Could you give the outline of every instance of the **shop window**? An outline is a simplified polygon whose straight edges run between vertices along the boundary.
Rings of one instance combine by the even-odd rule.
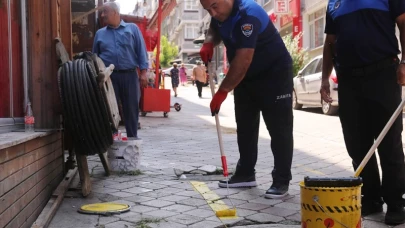
[[[325,17],[326,12],[325,8],[322,8],[322,9],[315,12],[309,15],[309,20],[310,43],[310,47],[311,49],[319,47],[323,45],[324,41],[324,37]]]
[[[22,68],[22,58],[21,53],[22,53],[20,20],[19,7],[18,1],[11,1],[11,12],[8,12],[7,7],[0,7],[0,18],[5,19],[0,21],[0,26],[3,28],[2,33],[6,34],[0,36],[0,133],[14,129],[23,116],[23,99],[24,95],[23,91]],[[9,15],[11,20],[9,24],[7,19]],[[11,34],[11,39],[8,38]]]
[[[189,24],[185,25],[185,39],[193,39],[197,38],[199,33],[199,29],[198,24]]]
[[[184,10],[197,10],[199,9],[198,2],[199,1],[193,1],[188,0],[184,1]]]

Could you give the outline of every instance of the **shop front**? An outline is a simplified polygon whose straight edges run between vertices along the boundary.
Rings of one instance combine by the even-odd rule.
[[[289,14],[280,15],[276,16],[280,23],[280,27],[279,31],[281,36],[283,37],[288,35],[292,35],[292,37],[294,37],[302,33],[303,29],[302,25],[301,4],[301,0],[290,0],[289,3]],[[299,43],[299,47],[302,47],[302,38],[301,38]]]
[[[65,175],[63,149],[63,131],[61,127],[61,108],[59,96],[57,76],[58,64],[55,38],[59,38],[66,45],[66,49],[71,50],[71,11],[70,0],[59,1],[47,0],[36,1],[26,0],[5,0],[0,2],[0,17],[4,19],[0,21],[3,30],[0,39],[0,151],[0,220],[0,227],[30,227],[47,203],[53,192]],[[24,132],[24,119],[25,107],[29,101],[32,105],[35,121],[35,132]]]

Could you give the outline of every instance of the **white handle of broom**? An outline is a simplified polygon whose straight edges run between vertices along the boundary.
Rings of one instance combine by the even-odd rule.
[[[361,163],[356,170],[354,177],[358,177],[369,160],[373,155],[375,151],[380,144],[395,121],[399,115],[399,114],[403,112],[403,109],[405,105],[405,100],[404,98],[385,126],[376,140],[364,158]]]
[[[219,144],[221,156],[225,156],[223,145],[221,130],[220,125],[218,114],[215,114],[215,118],[217,131]],[[213,96],[215,95],[215,91],[213,79],[212,65],[209,60],[206,67],[208,68],[209,78],[209,82],[212,95]]]

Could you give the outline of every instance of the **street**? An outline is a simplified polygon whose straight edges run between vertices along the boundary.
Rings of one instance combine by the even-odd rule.
[[[88,157],[92,177],[93,193],[86,199],[73,194],[67,196],[50,224],[50,228],[127,227],[162,227],[166,228],[189,227],[199,227],[203,228],[220,227],[227,223],[233,227],[260,224],[266,225],[251,227],[300,227],[300,190],[299,183],[306,176],[337,176],[344,177],[353,175],[351,161],[346,152],[338,116],[327,116],[322,114],[319,108],[305,108],[299,111],[294,110],[294,137],[293,178],[290,184],[289,196],[281,200],[264,199],[263,195],[270,186],[272,181],[273,156],[270,149],[270,138],[263,120],[261,121],[259,143],[258,142],[259,153],[256,171],[258,187],[249,189],[229,189],[230,197],[236,206],[237,219],[219,220],[198,191],[194,189],[190,181],[200,181],[205,183],[212,191],[221,196],[227,195],[226,189],[219,189],[216,180],[221,179],[221,175],[213,175],[211,178],[199,175],[186,175],[187,179],[178,179],[172,168],[181,169],[211,165],[222,167],[215,123],[209,109],[211,94],[209,87],[203,87],[203,99],[198,98],[196,87],[189,85],[185,87],[179,86],[178,97],[174,99],[172,91],[172,106],[176,101],[182,105],[181,111],[177,112],[172,108],[168,118],[164,118],[162,113],[148,113],[146,117],[140,117],[141,129],[138,134],[143,140],[143,152],[141,156],[142,174],[137,176],[121,175],[104,176],[104,171],[97,156]],[[230,93],[220,109],[220,121],[223,134],[224,146],[229,168],[234,170],[238,157],[236,138],[233,97]],[[112,201],[127,203],[132,207],[130,212],[112,216],[103,216],[79,214],[76,210],[83,204]],[[383,224],[384,213],[365,218],[363,225],[368,228],[389,227]],[[170,80],[166,78],[166,88],[170,87]],[[231,205],[228,199],[223,199],[227,206]]]

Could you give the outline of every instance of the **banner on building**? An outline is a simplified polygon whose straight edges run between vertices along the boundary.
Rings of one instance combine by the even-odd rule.
[[[288,14],[289,12],[289,0],[275,0],[275,14]]]

